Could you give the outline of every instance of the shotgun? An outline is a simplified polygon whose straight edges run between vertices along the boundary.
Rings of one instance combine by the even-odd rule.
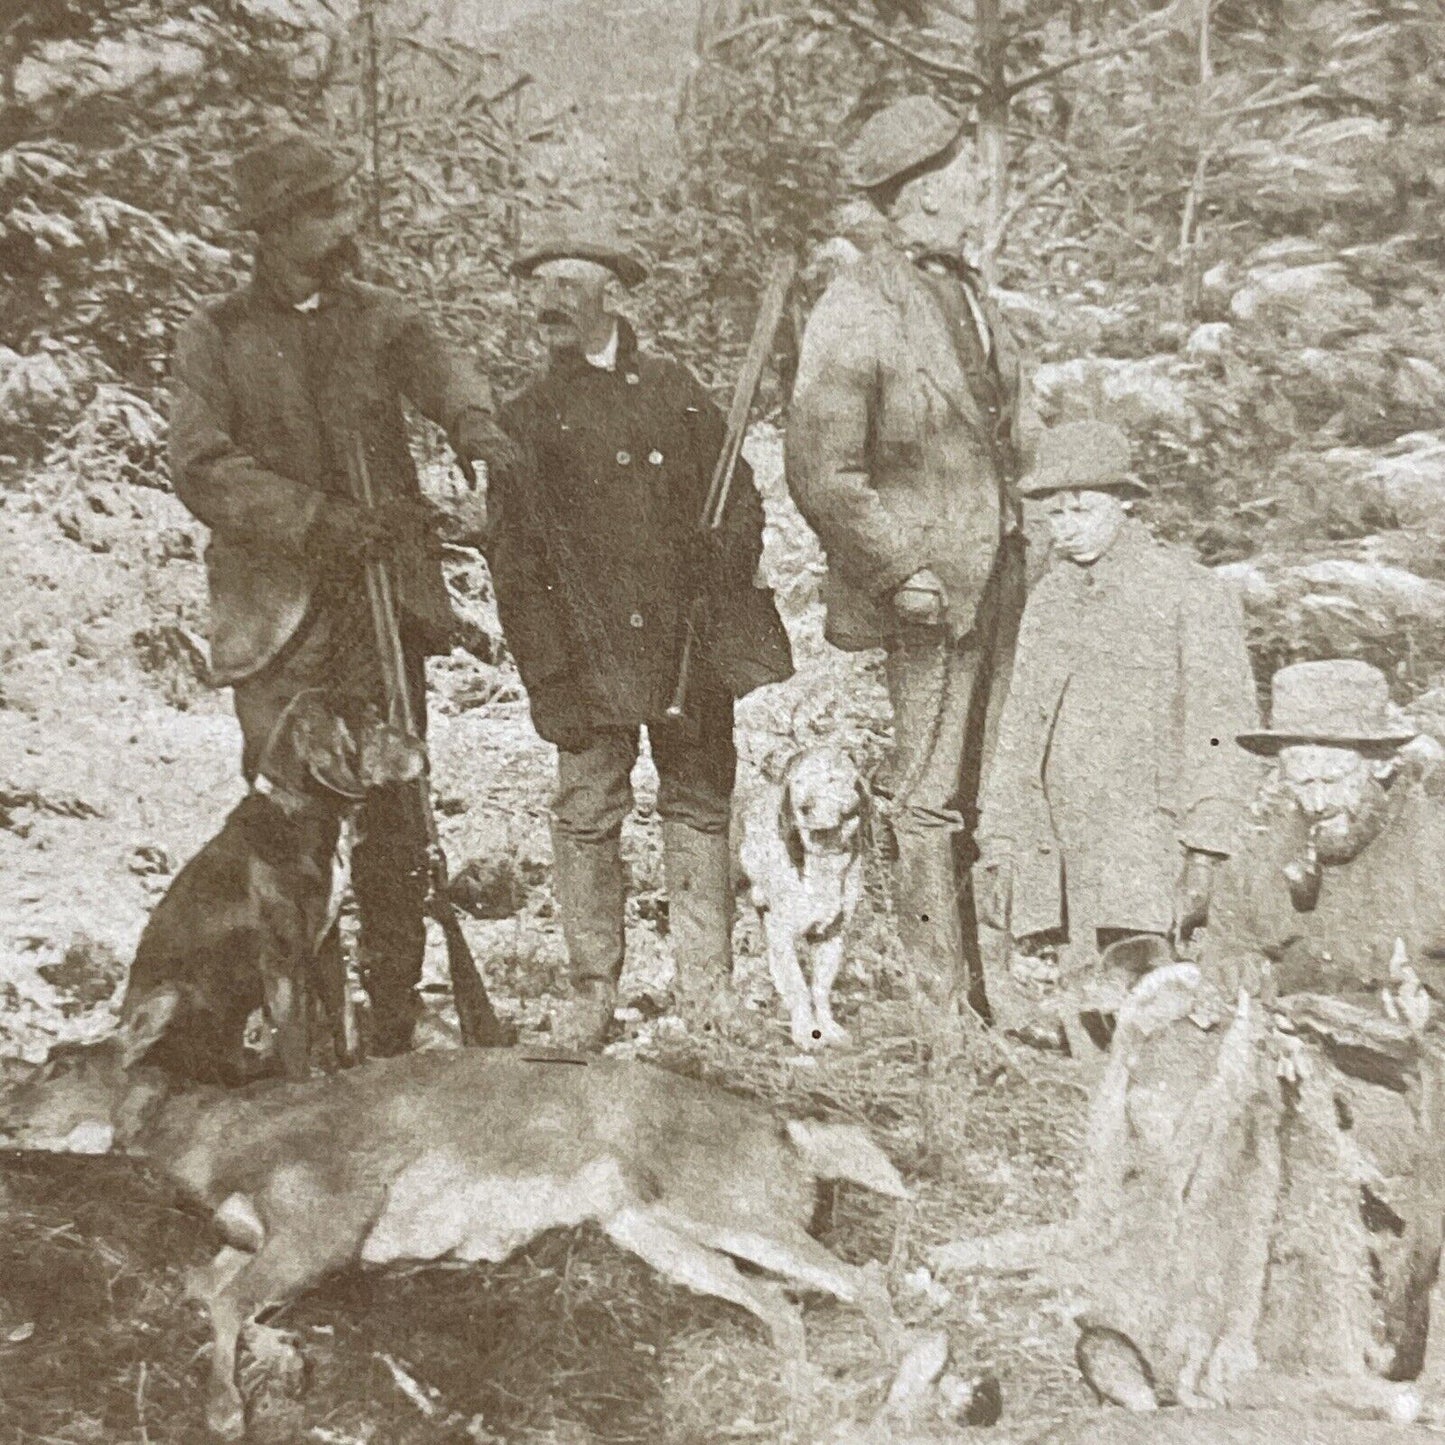
[[[717,458],[698,525],[699,532],[705,537],[715,536],[722,525],[756,393],[771,352],[797,266],[796,258],[786,253],[774,260],[760,303],[758,315],[728,413],[724,439]],[[694,579],[694,593],[685,615],[683,644],[674,694],[665,715],[676,722],[685,716],[694,653],[706,603],[706,577]]]
[[[495,1047],[509,1043],[508,1035],[494,1011],[449,894],[448,868],[431,802],[429,772],[424,771],[415,784],[427,842],[429,878],[428,909],[443,931],[454,998],[463,1043],[470,1046]],[[416,720],[406,680],[406,668],[391,573],[383,561],[368,560],[364,574],[391,724],[417,738]],[[346,467],[350,491],[356,503],[371,509],[375,501],[364,444],[358,432],[348,440]]]

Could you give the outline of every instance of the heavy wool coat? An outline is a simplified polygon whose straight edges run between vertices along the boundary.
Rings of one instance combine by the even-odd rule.
[[[1255,768],[1234,737],[1256,725],[1257,707],[1240,606],[1225,584],[1181,552],[1156,543],[1140,523],[1128,521],[1108,553],[1087,568],[1058,559],[1036,586],[1026,606],[992,766],[983,786],[979,835],[985,849],[1005,847],[1013,859],[1012,934],[1019,938],[1068,926],[1071,936],[1098,927],[1167,932],[1184,848],[1229,855],[1253,792]]]
[[[347,437],[354,427],[363,437],[377,500],[420,495],[401,402],[403,397],[455,439],[467,411],[490,412],[492,399],[484,379],[445,346],[419,312],[392,293],[350,280],[333,288],[308,312],[287,304],[259,273],[249,286],[198,308],[179,333],[174,362],[170,442],[172,481],[180,501],[212,531],[206,559],[211,601],[211,668],[217,684],[232,684],[260,672],[294,634],[310,603],[317,573],[302,552],[305,535],[327,495],[349,495],[345,466]],[[437,649],[447,646],[454,619],[439,564],[420,545],[396,558],[394,569],[400,613]]]
[[[785,440],[787,478],[794,500],[826,549],[828,570],[823,586],[829,641],[848,650],[884,646],[890,631],[889,598],[902,582],[926,566],[940,578],[949,599],[948,624],[956,638],[968,633],[1000,540],[1001,485],[989,434],[1006,425],[1024,447],[1018,364],[1005,330],[984,299],[976,298],[992,338],[994,361],[990,367],[959,278],[927,274],[900,251],[883,243],[835,277],[813,311],[805,329]]]
[[[735,697],[792,675],[791,652],[770,593],[754,583],[762,545],[763,511],[746,462],[739,462],[723,526],[712,548],[698,544],[698,523],[725,431],[722,417],[686,367],[640,350],[633,328],[620,319],[616,363],[609,371],[580,356],[553,363],[500,411],[500,423],[520,445],[525,460],[515,476],[497,478],[490,494],[491,534],[487,549],[503,629],[529,696],[534,724],[544,739],[565,744],[589,729],[661,721],[674,692],[690,602],[699,583],[706,593],[706,623],[695,654],[693,684],[699,691],[720,688]]]
[[[1440,859],[1445,856],[1445,800],[1408,774],[1391,787],[1383,829],[1352,861],[1324,868],[1315,907],[1302,911],[1294,906],[1283,869],[1304,859],[1308,825],[1290,797],[1279,786],[1264,789],[1251,811],[1235,854],[1217,877],[1203,956],[1209,964],[1229,966],[1263,955],[1273,960],[1275,980],[1281,992],[1303,991],[1374,996],[1391,981],[1390,965],[1398,939],[1404,946],[1408,962],[1437,994],[1445,984],[1445,893],[1440,886]]]

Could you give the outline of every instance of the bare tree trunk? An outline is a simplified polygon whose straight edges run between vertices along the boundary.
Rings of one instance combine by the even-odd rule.
[[[975,0],[975,21],[977,66],[986,86],[978,102],[978,131],[980,158],[986,179],[985,215],[981,250],[984,279],[990,287],[996,280],[997,259],[1003,236],[1008,187],[1008,159],[1007,128],[1010,102],[1004,66],[1005,40],[1001,19],[1000,0]]]
[[[363,55],[360,82],[362,90],[364,136],[369,155],[370,180],[368,202],[368,223],[373,234],[380,233],[382,218],[382,189],[380,99],[380,49],[376,12],[376,0],[361,0],[362,45]]]
[[[1187,190],[1181,219],[1179,241],[1180,287],[1180,316],[1185,325],[1190,324],[1198,313],[1202,283],[1199,253],[1200,215],[1205,200],[1208,169],[1212,148],[1207,122],[1214,76],[1211,42],[1213,0],[1200,0],[1198,48],[1198,78],[1196,90],[1195,120],[1197,152],[1194,170]]]

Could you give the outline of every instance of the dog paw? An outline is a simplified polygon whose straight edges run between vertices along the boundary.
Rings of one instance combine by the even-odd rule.
[[[852,1037],[848,1030],[830,1018],[825,1020],[820,1019],[817,1026],[815,1046],[831,1048],[849,1048],[852,1043]]]

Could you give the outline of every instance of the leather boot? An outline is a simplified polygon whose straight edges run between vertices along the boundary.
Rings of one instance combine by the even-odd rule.
[[[728,1012],[732,971],[731,939],[733,907],[730,845],[727,833],[706,834],[679,822],[663,821],[664,864],[669,904],[669,930],[676,969],[674,990],[686,1014],[699,1024],[714,1023]]]
[[[567,945],[574,993],[559,1014],[558,1042],[577,1050],[599,1048],[613,1017],[618,982],[624,961],[626,882],[619,840],[581,841],[564,835],[552,828],[553,862],[552,885]]]
[[[958,886],[951,832],[945,828],[895,828],[897,851],[893,880],[897,924],[909,979],[917,1004],[939,1023],[954,1013],[966,990],[967,969],[958,911]]]

